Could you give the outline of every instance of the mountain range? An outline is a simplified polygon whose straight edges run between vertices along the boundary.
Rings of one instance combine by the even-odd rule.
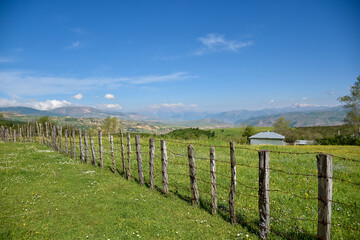
[[[342,125],[347,111],[341,106],[334,107],[314,106],[308,106],[296,105],[292,107],[282,108],[275,108],[259,110],[236,110],[217,113],[213,113],[190,111],[178,111],[167,109],[158,109],[150,111],[144,111],[143,113],[111,111],[99,109],[91,107],[63,107],[45,111],[35,109],[26,107],[4,107],[0,108],[0,112],[10,112],[20,114],[38,116],[63,116],[87,118],[104,118],[108,116],[117,116],[119,119],[141,121],[149,121],[176,122],[188,125],[199,125],[203,126],[210,123],[215,123],[219,125],[240,125],[263,126],[271,126],[279,117],[283,117],[291,122],[291,126],[297,127],[312,126],[319,126]]]

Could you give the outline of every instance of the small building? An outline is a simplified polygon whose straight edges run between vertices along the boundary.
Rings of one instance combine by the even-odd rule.
[[[261,132],[250,137],[249,137],[251,146],[252,145],[262,145],[266,144],[275,145],[284,145],[284,141],[285,137],[277,133],[268,131],[266,132]]]
[[[296,140],[295,143],[295,145],[315,145],[315,141],[313,140]]]

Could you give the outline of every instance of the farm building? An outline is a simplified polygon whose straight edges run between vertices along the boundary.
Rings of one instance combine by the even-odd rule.
[[[252,145],[260,145],[264,144],[279,145],[283,145],[285,137],[277,133],[268,131],[266,132],[261,132],[250,137],[249,137],[251,146]]]

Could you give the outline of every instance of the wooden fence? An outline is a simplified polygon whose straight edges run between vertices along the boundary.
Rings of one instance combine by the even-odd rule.
[[[307,198],[288,192],[283,193],[303,199],[314,199],[318,200],[317,219],[317,236],[313,232],[309,234],[320,239],[330,239],[332,205],[333,181],[332,155],[317,154],[316,158],[317,166],[317,175],[307,174],[291,173],[270,167],[270,150],[259,150],[258,155],[258,186],[257,190],[258,208],[254,210],[258,212],[258,233],[261,239],[267,239],[271,230],[270,225],[271,218],[270,209],[270,192],[282,192],[276,189],[270,189],[270,170],[287,174],[309,176],[316,176],[318,180],[318,196],[314,198]],[[95,150],[94,138],[85,131],[67,128],[46,123],[42,125],[35,122],[14,129],[0,126],[0,140],[7,142],[38,142],[53,148],[54,150],[67,155],[75,160],[79,160],[83,163],[91,164],[104,168],[102,131],[98,131],[98,154]],[[171,152],[172,156],[187,157],[189,163],[173,163],[189,167],[189,172],[191,204],[195,207],[199,206],[201,192],[198,186],[198,180],[208,183],[210,187],[210,193],[205,193],[211,195],[211,214],[217,214],[219,205],[217,189],[222,186],[217,184],[217,176],[216,165],[222,162],[215,157],[216,146],[209,147],[209,158],[196,158],[194,145],[189,144],[187,148],[187,154]],[[169,162],[167,140],[160,140],[160,156],[155,154],[155,139],[149,139],[148,152],[143,152],[139,134],[135,136],[137,175],[137,179],[140,185],[145,185],[142,153],[148,153],[148,159],[149,173],[148,182],[150,189],[155,189],[154,179],[155,173],[154,162],[156,158],[161,159],[161,177],[162,187],[161,191],[165,194],[169,194],[169,175],[168,168],[173,162]],[[229,146],[218,146],[222,148],[228,148],[230,153],[230,161],[227,162],[230,166],[227,176],[219,175],[229,180],[228,211],[230,222],[234,225],[238,223],[236,207],[235,203],[237,184],[254,190],[254,186],[247,186],[237,180],[236,166],[255,167],[236,163],[235,148],[235,143],[231,141]],[[131,133],[126,134],[127,148],[125,152],[124,134],[120,132],[119,137],[121,156],[121,167],[117,166],[113,135],[109,136],[112,171],[116,173],[122,171],[122,176],[127,179],[131,179],[132,152]],[[196,159],[209,161],[209,170],[196,167]],[[210,181],[198,178],[196,170],[208,171]],[[357,206],[341,203],[348,206],[359,209]],[[342,182],[348,180],[337,178]],[[80,138],[76,142],[76,134]]]

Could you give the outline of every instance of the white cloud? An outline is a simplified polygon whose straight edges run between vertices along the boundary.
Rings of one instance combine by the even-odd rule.
[[[81,47],[82,45],[80,41],[78,39],[77,41],[71,42],[71,43],[68,47],[67,45],[67,49],[77,49]]]
[[[98,104],[97,103],[96,108],[101,108],[99,109],[104,108],[106,108],[116,110],[121,110],[122,108],[123,107],[119,104]]]
[[[98,91],[100,89],[104,90],[109,89],[115,89],[125,84],[142,85],[160,82],[170,82],[197,78],[197,76],[190,75],[185,72],[177,72],[165,75],[153,75],[129,77],[107,78],[67,78],[61,77],[45,76],[42,74],[36,74],[29,72],[24,72],[20,71],[16,72],[6,71],[0,71],[0,79],[1,85],[0,92],[10,95],[11,94],[16,94],[20,96],[36,96],[54,94],[76,94],[80,92]]]
[[[109,99],[115,99],[115,96],[112,94],[108,94],[110,93],[106,94],[105,94],[104,98]]]
[[[84,97],[83,96],[80,92],[79,94],[77,94],[74,96],[72,97],[78,100],[80,100]]]
[[[204,37],[199,37],[198,40],[199,41],[204,45],[204,48],[199,50],[194,53],[196,55],[201,55],[207,52],[218,51],[228,51],[237,52],[239,49],[253,45],[253,41],[241,42],[243,41],[227,40],[224,36],[211,33],[213,34],[208,34]]]
[[[270,103],[271,104],[275,103],[275,100],[274,99],[270,100],[269,104]]]
[[[23,102],[20,102],[14,99],[0,99],[0,107],[12,107],[21,106],[34,108],[40,110],[49,110],[61,107],[71,106],[73,104],[65,100],[60,100],[62,101],[56,100],[48,100],[41,102],[32,100]]]
[[[178,110],[191,109],[196,108],[199,106],[196,104],[184,105],[184,104],[180,102],[178,103],[168,103],[156,104],[149,107],[151,109],[165,109]]]
[[[309,98],[305,97],[302,97],[302,100],[307,100]]]

